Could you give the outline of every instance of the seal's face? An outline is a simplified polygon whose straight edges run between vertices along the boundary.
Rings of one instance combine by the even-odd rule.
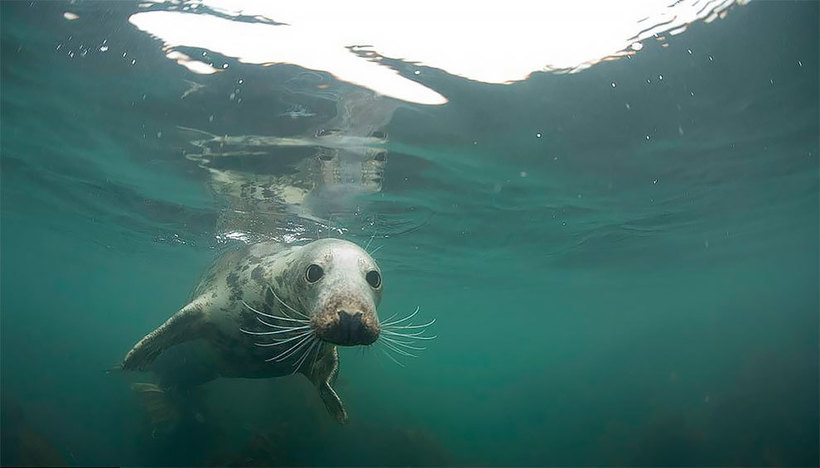
[[[290,281],[302,301],[302,306],[310,318],[310,325],[318,339],[343,346],[366,345],[374,343],[379,337],[380,325],[376,309],[380,301],[382,292],[382,280],[381,271],[369,254],[353,243],[336,239],[324,239],[304,246],[289,270]]]

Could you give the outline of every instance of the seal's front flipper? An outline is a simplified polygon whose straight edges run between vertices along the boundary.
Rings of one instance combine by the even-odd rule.
[[[131,388],[138,397],[141,404],[148,414],[150,419],[153,430],[153,437],[159,433],[168,434],[180,423],[180,413],[177,407],[173,403],[167,393],[156,385],[147,383],[134,383]]]
[[[328,411],[339,424],[346,424],[348,420],[348,416],[343,404],[338,395],[330,385],[326,383],[320,385],[318,389],[321,397]]]
[[[319,348],[317,359],[310,368],[302,371],[318,389],[320,396],[328,411],[335,420],[341,424],[347,423],[348,419],[347,413],[341,400],[331,385],[335,379],[338,373],[339,364],[338,351],[336,346],[327,344]]]
[[[158,355],[171,346],[187,341],[198,338],[201,334],[206,315],[201,305],[201,299],[199,298],[190,303],[170,318],[162,325],[141,339],[126,355],[121,365],[123,370],[146,370]]]

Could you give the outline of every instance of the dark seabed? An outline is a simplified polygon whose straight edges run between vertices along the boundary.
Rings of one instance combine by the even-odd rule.
[[[239,213],[211,187],[209,171],[192,158],[190,127],[216,135],[300,135],[337,113],[332,93],[295,93],[284,84],[324,79],[336,94],[356,87],[292,65],[259,66],[212,54],[213,62],[231,65],[220,74],[196,75],[166,58],[158,42],[127,21],[141,7],[131,3],[2,2],[1,60],[2,228],[0,235],[2,331],[2,465],[738,465],[818,466],[818,124],[818,2],[755,1],[729,9],[725,18],[693,24],[682,34],[645,42],[639,53],[571,74],[538,73],[510,85],[483,84],[423,66],[415,79],[412,66],[396,60],[395,69],[446,96],[445,106],[401,105],[386,126],[388,155],[381,189],[358,197],[355,210],[326,225],[305,222],[294,238],[304,241],[333,234],[370,247],[384,272],[383,316],[413,312],[437,320],[429,349],[397,366],[377,348],[341,350],[341,374],[336,386],[351,416],[348,426],[336,425],[305,378],[217,380],[201,388],[204,415],[169,436],[155,436],[130,384],[151,380],[151,374],[107,372],[143,336],[184,305],[201,272],[221,252],[242,243],[229,229]],[[311,150],[265,148],[270,158],[239,158],[233,163],[250,172],[286,170]],[[194,83],[206,85],[181,99]]]

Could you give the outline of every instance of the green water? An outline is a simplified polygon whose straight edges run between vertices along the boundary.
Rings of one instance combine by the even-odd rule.
[[[151,376],[106,373],[136,341],[182,306],[202,270],[218,253],[237,244],[214,237],[222,203],[209,189],[207,172],[183,157],[177,126],[197,127],[218,134],[288,134],[290,122],[268,118],[285,110],[273,84],[295,70],[288,66],[261,68],[235,64],[231,71],[205,78],[210,87],[181,101],[191,74],[164,58],[154,41],[126,24],[137,5],[80,3],[81,21],[67,22],[63,3],[2,2],[1,57],[2,228],[0,235],[2,390],[2,464],[135,465],[269,464],[372,465],[818,465],[818,3],[753,2],[710,24],[697,23],[662,46],[649,42],[639,54],[570,75],[537,74],[511,86],[484,85],[426,69],[426,83],[451,99],[447,106],[399,110],[389,125],[391,154],[382,191],[362,201],[372,215],[404,228],[373,238],[386,287],[380,313],[409,312],[419,305],[424,317],[435,317],[437,338],[419,358],[398,367],[374,349],[343,349],[338,390],[351,416],[348,426],[334,424],[306,379],[219,380],[204,387],[208,410],[204,424],[175,436],[154,438],[129,385]],[[243,104],[226,98],[238,76],[246,81]],[[350,229],[344,237],[365,245],[372,233]]]

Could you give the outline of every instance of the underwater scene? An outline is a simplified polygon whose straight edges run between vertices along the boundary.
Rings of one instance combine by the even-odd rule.
[[[137,1],[0,1],[0,465],[11,466],[812,466],[820,465],[818,388],[819,202],[818,40],[820,3],[797,1],[692,0],[443,2],[174,0]]]

